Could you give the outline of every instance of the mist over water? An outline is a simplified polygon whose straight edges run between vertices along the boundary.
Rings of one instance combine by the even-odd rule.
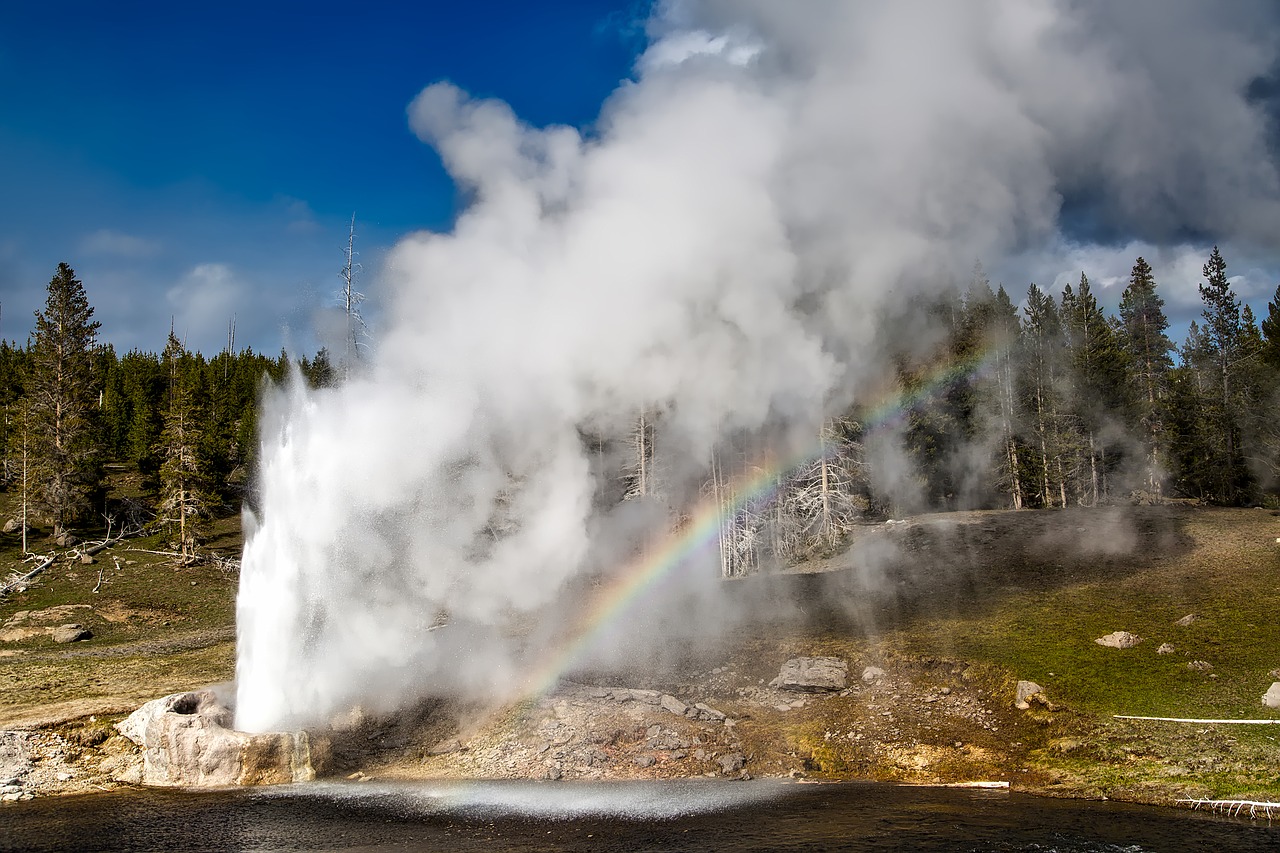
[[[248,523],[238,608],[237,725],[252,732],[321,722],[347,709],[388,710],[432,692],[503,696],[523,689],[522,673],[549,652],[521,639],[530,613],[574,611],[576,579],[616,571],[696,502],[714,450],[732,439],[785,458],[814,444],[822,420],[880,382],[887,340],[929,340],[908,309],[912,299],[963,279],[979,257],[993,270],[1090,250],[1061,229],[1063,205],[1089,198],[1096,219],[1145,241],[1196,231],[1262,242],[1280,233],[1279,181],[1267,147],[1268,116],[1245,92],[1276,60],[1270,4],[1239,1],[1224,11],[1190,3],[986,2],[774,3],[707,1],[659,3],[649,22],[650,45],[587,133],[568,127],[531,128],[500,101],[474,99],[446,82],[428,86],[408,107],[409,125],[439,155],[469,203],[450,232],[412,234],[395,247],[383,275],[388,320],[369,365],[337,388],[309,391],[295,383],[270,394],[261,423],[260,504]],[[660,497],[625,502],[609,499],[628,439],[640,415],[659,421]],[[896,470],[892,436],[876,443],[885,471]],[[632,659],[654,652],[630,634],[625,651]]]

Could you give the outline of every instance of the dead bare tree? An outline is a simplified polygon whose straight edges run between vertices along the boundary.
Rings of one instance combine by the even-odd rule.
[[[353,260],[357,254],[354,249],[355,225],[355,214],[353,213],[350,225],[348,241],[345,251],[345,264],[340,274],[343,280],[343,287],[339,294],[343,304],[346,322],[345,339],[345,353],[343,367],[344,375],[349,376],[359,358],[362,339],[368,337],[368,331],[359,308],[366,296],[355,289],[354,282],[362,267]]]
[[[833,549],[868,512],[871,504],[865,494],[866,471],[856,423],[837,418],[823,421],[818,436],[819,453],[791,470],[779,471],[772,466],[753,463],[726,447],[713,453],[704,493],[718,509],[721,575],[727,578],[757,573],[767,566],[783,566]],[[726,471],[726,456],[735,462]]]
[[[624,500],[631,500],[652,495],[656,490],[654,463],[654,450],[655,428],[652,415],[642,406],[629,440],[632,450],[629,461],[625,468],[627,483]]]

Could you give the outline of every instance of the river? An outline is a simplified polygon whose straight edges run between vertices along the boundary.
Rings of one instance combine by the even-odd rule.
[[[906,787],[871,784],[789,784],[767,781],[740,783],[684,781],[631,783],[344,783],[207,793],[131,789],[82,797],[46,798],[0,807],[0,851],[258,851],[332,850],[355,851],[628,851],[1032,851],[1145,853],[1149,851],[1280,851],[1280,826],[1202,813],[1116,803],[1045,799],[1003,791]]]

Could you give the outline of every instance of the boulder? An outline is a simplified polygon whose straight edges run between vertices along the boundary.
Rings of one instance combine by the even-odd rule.
[[[1272,683],[1270,687],[1262,698],[1262,704],[1267,707],[1274,708],[1280,708],[1280,681]]]
[[[861,674],[861,678],[864,683],[872,683],[886,676],[886,672],[882,668],[875,666],[867,666]]]
[[[1175,621],[1173,624],[1179,627],[1187,627],[1198,621],[1201,617],[1197,614],[1191,613]]]
[[[663,694],[660,699],[660,706],[664,709],[676,715],[683,716],[689,710],[689,706],[684,703],[675,697],[668,694]]]
[[[446,755],[458,752],[464,749],[463,745],[458,738],[449,738],[438,742],[427,749],[427,756],[439,756]]]
[[[624,691],[630,701],[657,706],[661,704],[661,700],[662,694],[654,690],[638,689],[632,689]],[[628,701],[625,699],[621,699],[619,695],[619,691],[615,690],[614,695],[615,700],[624,701]]]
[[[1166,642],[1160,645],[1157,650],[1157,654],[1162,655],[1171,654],[1176,651],[1175,647],[1171,644]]]
[[[717,763],[720,767],[723,774],[728,775],[735,774],[741,771],[745,765],[746,759],[742,753],[735,752],[724,755],[717,759]]]
[[[63,644],[76,642],[90,639],[94,636],[91,631],[78,624],[65,624],[51,630],[51,637],[55,643]]]
[[[1016,690],[1015,707],[1021,710],[1028,710],[1030,707],[1030,703],[1038,698],[1043,698],[1044,688],[1032,681],[1021,680],[1017,682]]]
[[[315,779],[310,740],[305,732],[282,732],[254,734],[232,730],[233,714],[211,690],[173,694],[147,703],[117,725],[118,731],[143,749],[142,784],[156,786],[213,787],[288,783]]]
[[[1187,663],[1187,668],[1193,671],[1204,672],[1208,672],[1213,670],[1212,664],[1206,661],[1200,660],[1194,660]]]
[[[700,702],[695,704],[688,715],[694,718],[714,722],[723,722],[726,718],[726,714],[718,710]]]
[[[27,732],[19,731],[0,731],[0,785],[8,786],[17,785],[32,769],[31,735]]]
[[[1121,649],[1131,648],[1141,643],[1144,639],[1126,631],[1117,631],[1094,640],[1095,643],[1106,647]]]
[[[15,518],[11,518],[6,520],[3,527],[0,531],[6,534],[11,533],[19,529],[19,523]]]
[[[797,692],[835,692],[845,688],[848,672],[848,664],[839,658],[829,657],[802,657],[789,660],[782,666],[779,675],[768,684],[772,688]]]

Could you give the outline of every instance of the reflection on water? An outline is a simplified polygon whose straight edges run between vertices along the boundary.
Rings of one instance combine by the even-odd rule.
[[[468,851],[655,851],[678,850],[765,851],[1048,851],[1100,853],[1162,851],[1280,851],[1280,827],[1211,815],[1118,804],[1042,799],[1005,792],[899,787],[867,784],[799,785],[763,781],[743,783],[685,781],[599,784],[474,782],[468,783],[326,784],[218,793],[127,791],[78,798],[42,799],[0,808],[0,850],[154,851],[433,850]]]

